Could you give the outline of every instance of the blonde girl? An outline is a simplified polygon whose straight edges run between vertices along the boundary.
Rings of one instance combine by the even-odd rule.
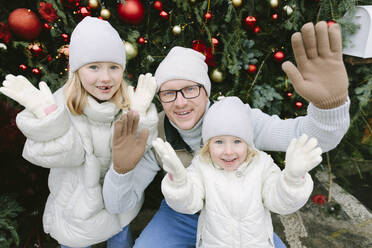
[[[129,224],[138,213],[142,203],[141,201],[129,211],[119,214],[111,214],[105,209],[102,193],[102,185],[103,179],[112,162],[112,135],[115,121],[137,127],[140,118],[140,126],[150,128],[150,138],[156,135],[157,114],[155,107],[151,102],[156,89],[156,84],[151,74],[141,75],[138,84],[138,89],[134,95],[133,89],[128,87],[123,79],[126,60],[124,45],[117,31],[106,21],[91,17],[86,17],[76,27],[72,33],[69,49],[69,77],[65,85],[52,94],[46,83],[41,82],[38,90],[23,76],[7,75],[0,92],[22,104],[26,109],[17,115],[17,125],[27,138],[23,152],[23,157],[38,166],[50,168],[48,183],[50,192],[43,216],[43,230],[57,240],[62,247],[87,247],[107,240],[107,247],[130,247],[132,242],[129,228]],[[136,153],[144,155],[148,131],[141,131],[138,144],[126,149],[141,150]],[[154,168],[141,168],[146,171]]]

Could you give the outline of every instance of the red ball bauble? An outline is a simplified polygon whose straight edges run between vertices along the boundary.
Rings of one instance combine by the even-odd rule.
[[[159,15],[164,19],[166,19],[167,21],[168,17],[168,13],[167,12],[162,10]]]
[[[153,5],[155,9],[159,10],[160,12],[162,9],[162,2],[160,1],[155,1]]]
[[[255,34],[257,34],[261,31],[260,28],[261,27],[256,26],[256,28],[255,26],[253,30]]]
[[[303,103],[299,101],[298,100],[295,104],[295,106],[299,109],[301,109],[303,105]]]
[[[139,24],[142,20],[144,16],[144,8],[142,4],[139,0],[127,0],[123,3],[125,4],[119,3],[118,8],[118,12],[119,18],[125,22],[132,24]]]
[[[278,51],[274,53],[274,58],[277,62],[281,62],[283,61],[285,56],[284,53],[285,52],[279,51]]]
[[[278,14],[276,13],[275,12],[272,16],[273,21],[274,20],[277,20],[278,18]]]
[[[143,37],[139,37],[137,41],[139,45],[140,43],[141,45],[145,43],[146,43],[146,39]]]
[[[19,37],[28,40],[32,40],[38,37],[42,29],[42,25],[39,18],[38,17],[34,12],[28,9],[23,8],[19,8],[11,12],[8,18],[8,22],[9,26],[13,33],[17,35]]]
[[[254,28],[252,27],[256,26],[256,22],[257,22],[256,18],[253,16],[248,16],[245,18],[245,22],[250,28]]]
[[[212,16],[213,15],[209,12],[207,12],[204,16],[206,20],[211,20]]]
[[[252,74],[256,72],[257,68],[256,65],[252,64],[251,63],[248,67],[248,72]]]
[[[214,47],[215,49],[219,43],[219,40],[216,38],[212,37],[211,40],[212,43]]]

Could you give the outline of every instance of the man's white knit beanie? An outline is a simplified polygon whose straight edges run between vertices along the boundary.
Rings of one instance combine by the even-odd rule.
[[[253,139],[253,130],[250,118],[250,108],[246,106],[238,97],[226,97],[214,103],[209,109],[204,118],[202,128],[202,133],[203,143],[206,144],[210,138],[217,136],[229,135],[238,137],[244,140],[250,147],[254,148]]]
[[[172,48],[168,54],[159,65],[155,73],[155,77],[159,90],[161,85],[166,82],[170,80],[181,79],[185,80],[189,80],[203,85],[209,97],[210,96],[211,84],[208,74],[208,67],[204,60],[205,60],[205,56],[201,53],[190,48],[186,48],[177,46]]]
[[[109,22],[93,17],[87,16],[76,26],[71,35],[69,50],[69,71],[70,75],[84,65],[93,62],[113,62],[121,65],[125,70],[126,60],[125,49],[124,44],[117,31],[111,26]]]

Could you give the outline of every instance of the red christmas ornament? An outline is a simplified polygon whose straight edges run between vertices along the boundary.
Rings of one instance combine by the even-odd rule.
[[[23,64],[22,64],[18,66],[20,67],[19,68],[24,71],[27,69],[27,66]]]
[[[215,49],[219,43],[219,40],[216,38],[212,37],[211,40],[212,43],[214,47]]]
[[[143,37],[139,37],[137,42],[139,43],[137,44],[144,44],[146,41],[147,40]]]
[[[248,27],[253,28],[255,25],[256,27],[256,22],[257,22],[256,18],[253,16],[248,16],[245,18],[245,22],[247,26],[248,24]]]
[[[258,34],[260,31],[260,27],[256,26],[256,28],[255,26],[253,30],[255,34]]]
[[[273,21],[274,20],[277,20],[278,18],[278,14],[276,13],[275,12],[272,16]]]
[[[11,12],[8,18],[8,23],[11,30],[11,31],[21,38],[28,40],[32,40],[38,37],[42,29],[42,26],[40,21],[37,15],[32,11],[28,9],[23,8],[19,8]]]
[[[167,12],[162,10],[159,15],[164,19],[166,19],[167,21],[168,17],[168,13]]]
[[[155,9],[159,10],[160,12],[162,9],[162,2],[158,1],[155,1],[153,5]]]
[[[51,29],[51,27],[48,23],[44,23],[43,25],[44,29],[49,30]]]
[[[281,62],[283,61],[285,56],[284,54],[285,53],[281,51],[277,51],[276,53],[275,51],[273,58],[274,56],[274,58],[277,62]]]
[[[251,63],[248,67],[248,72],[252,74],[254,74],[255,73],[257,69],[256,65],[252,64]]]
[[[298,100],[295,104],[298,109],[302,108],[303,104],[303,103],[299,101]]]
[[[34,68],[33,70],[32,68],[32,74],[33,72],[36,76],[37,75],[41,72],[40,71],[38,68]]]
[[[327,199],[326,201],[326,196],[321,194],[317,194],[313,196],[312,199],[313,202],[319,205],[323,205],[321,204],[326,203]]]
[[[119,3],[118,8],[118,14],[120,19],[125,22],[132,24],[139,24],[142,20],[144,16],[144,8],[142,4],[139,0],[127,0],[123,3]]]
[[[207,12],[204,16],[204,17],[207,21],[212,19],[212,14],[209,12]]]
[[[49,62],[54,58],[50,55],[48,55],[47,60]]]
[[[332,25],[336,23],[336,22],[332,20],[328,20],[330,21],[327,21],[328,28]]]
[[[70,37],[66,34],[65,33],[61,34],[61,36],[65,42],[68,42],[69,38]]]
[[[287,93],[287,97],[292,97],[293,95],[293,93],[289,92]]]
[[[91,16],[91,12],[90,7],[80,7],[78,11],[78,15],[79,13],[82,17]]]

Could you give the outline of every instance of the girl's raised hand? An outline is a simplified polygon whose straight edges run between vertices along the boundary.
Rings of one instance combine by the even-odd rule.
[[[47,115],[52,112],[56,109],[56,105],[52,94],[49,88],[45,82],[39,82],[39,90],[30,82],[24,77],[20,75],[16,76],[8,74],[3,82],[3,87],[0,87],[0,92],[16,101],[23,106],[28,110],[34,114],[39,119],[43,118]]]

